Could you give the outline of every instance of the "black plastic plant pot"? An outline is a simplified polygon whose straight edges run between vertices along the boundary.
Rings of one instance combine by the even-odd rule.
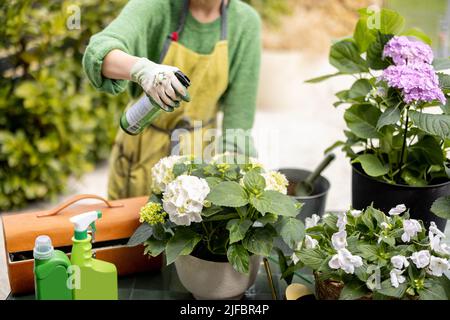
[[[311,214],[323,215],[325,211],[327,195],[330,188],[330,183],[327,179],[320,175],[316,180],[313,186],[313,194],[309,196],[293,196],[293,198],[304,204],[297,218],[303,220],[307,217],[313,216]],[[306,170],[301,169],[289,168],[279,169],[278,171],[285,175],[289,182],[291,187],[292,186],[301,181],[304,181],[311,172]]]
[[[432,220],[434,221],[440,230],[444,231],[447,220],[436,216],[430,210],[434,201],[441,197],[450,195],[450,181],[443,182],[439,184],[431,185],[423,187],[416,187],[404,185],[392,184],[377,180],[365,174],[359,164],[352,164],[352,206],[356,209],[362,210],[369,206],[373,203],[374,208],[381,210],[387,214],[389,210],[399,204],[404,204],[410,211],[411,218],[422,220],[427,228]]]

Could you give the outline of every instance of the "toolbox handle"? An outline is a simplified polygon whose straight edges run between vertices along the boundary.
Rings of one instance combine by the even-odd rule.
[[[100,196],[89,194],[79,194],[81,195],[76,195],[72,197],[55,208],[51,210],[49,210],[44,213],[39,213],[38,212],[37,217],[43,217],[52,216],[56,215],[64,209],[77,202],[81,200],[88,199],[95,199],[99,200],[103,202],[110,208],[124,207],[123,206],[125,205],[118,203],[119,204],[114,204]]]

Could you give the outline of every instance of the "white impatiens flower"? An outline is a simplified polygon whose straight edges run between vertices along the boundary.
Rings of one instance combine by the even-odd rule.
[[[360,210],[352,209],[351,211],[350,209],[350,213],[354,218],[355,216],[355,218],[360,216],[362,213],[362,211]]]
[[[443,258],[432,256],[431,255],[430,261],[429,268],[428,272],[432,275],[440,277],[441,276],[447,271],[450,270],[450,264],[448,260]]]
[[[450,246],[447,244],[442,242],[440,237],[439,236],[434,234],[431,232],[429,232],[429,237],[431,249],[437,253],[446,255],[450,255]]]
[[[431,221],[430,223],[429,232],[433,233],[435,235],[441,237],[439,238],[444,238],[446,237],[444,233],[437,228],[437,226],[434,221]]]
[[[334,249],[339,250],[345,248],[347,245],[347,235],[346,231],[341,231],[334,233],[331,238],[333,247]]]
[[[308,229],[317,226],[320,220],[320,216],[316,214],[314,214],[310,217],[306,217],[305,220],[305,228]]]
[[[304,244],[306,249],[314,249],[318,245],[318,241],[310,236],[309,235],[305,235]]]
[[[391,225],[386,222],[383,222],[380,224],[381,228],[386,229],[384,230],[390,229]]]
[[[189,158],[185,156],[168,156],[170,157],[165,157],[161,159],[152,167],[151,171],[151,175],[152,179],[151,186],[152,191],[156,194],[160,194],[165,191],[167,185],[175,179],[175,176],[173,172],[173,168],[175,164],[181,163]]]
[[[414,252],[410,257],[412,261],[413,261],[417,268],[422,269],[420,268],[424,268],[429,265],[430,261],[430,252],[427,250],[420,250],[422,251]]]
[[[390,260],[395,269],[397,269],[401,270],[409,266],[409,262],[405,256],[399,255],[398,255],[391,257],[391,260]]]
[[[347,214],[344,212],[338,212],[336,214],[338,218],[336,225],[338,227],[339,231],[345,230],[345,228],[347,224]]]
[[[351,252],[344,248],[345,249],[340,249],[331,259],[328,264],[330,268],[335,269],[341,269],[348,274],[353,274],[355,270],[355,268],[360,267],[363,265],[362,259],[360,256],[352,255]]]
[[[408,219],[403,221],[403,229],[404,233],[402,234],[401,238],[403,242],[410,242],[411,238],[416,236],[418,232],[422,232],[422,228],[420,224],[417,220],[413,219]]]
[[[406,279],[402,274],[404,271],[396,269],[392,269],[390,272],[390,277],[391,285],[396,288],[398,288],[399,284],[404,283]]]
[[[169,215],[169,219],[176,224],[188,226],[193,222],[202,222],[201,214],[205,200],[210,190],[206,180],[195,176],[181,175],[167,185],[166,190],[163,195],[163,208]]]
[[[391,208],[388,214],[392,216],[396,215],[400,215],[402,213],[406,211],[406,206],[404,204],[400,204],[395,207],[396,208]]]
[[[270,171],[266,173],[262,173],[263,178],[264,177],[266,185],[265,190],[270,190],[279,192],[283,194],[287,194],[287,187],[289,183],[285,175],[279,172],[275,171]]]

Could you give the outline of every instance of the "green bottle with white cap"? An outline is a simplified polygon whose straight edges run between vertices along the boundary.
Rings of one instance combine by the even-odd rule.
[[[36,238],[33,252],[34,264],[35,296],[37,300],[72,300],[72,291],[69,284],[69,268],[71,264],[69,259],[64,252],[58,250],[54,250],[50,237],[46,235],[41,235]]]
[[[73,243],[71,258],[73,274],[72,275],[74,282],[74,300],[118,300],[118,287],[117,270],[114,264],[96,259],[93,256],[91,242],[95,234],[95,221],[101,217],[101,211],[91,211],[69,218],[74,225],[75,229],[74,236],[72,239]],[[90,227],[92,231],[92,237],[87,233]]]

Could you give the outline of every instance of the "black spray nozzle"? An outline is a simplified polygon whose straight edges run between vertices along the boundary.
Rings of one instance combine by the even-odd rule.
[[[190,79],[182,72],[180,71],[175,72],[175,74],[177,78],[181,83],[181,84],[187,88],[190,86]]]

